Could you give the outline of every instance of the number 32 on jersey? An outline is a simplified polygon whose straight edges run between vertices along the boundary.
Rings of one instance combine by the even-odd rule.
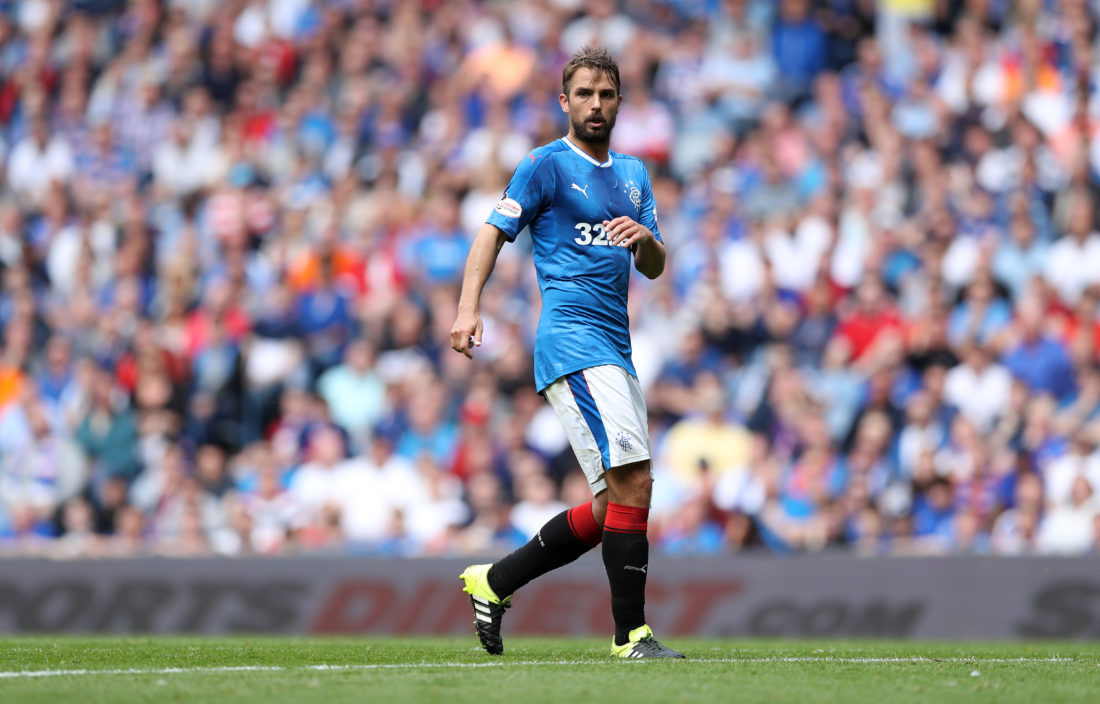
[[[601,245],[608,246],[612,244],[607,238],[606,229],[602,223],[594,223],[578,222],[574,228],[581,233],[573,240],[580,245],[590,245],[594,246]]]

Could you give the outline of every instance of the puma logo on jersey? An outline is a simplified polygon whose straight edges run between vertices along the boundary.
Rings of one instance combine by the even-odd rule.
[[[540,156],[542,155],[536,155],[532,153],[531,152],[528,156],[532,162],[533,165],[535,161]]]
[[[572,183],[572,188],[581,192],[587,199],[589,198],[586,191],[589,185],[586,185],[583,189],[575,183]]]
[[[624,570],[628,570],[637,571],[645,574],[647,573],[648,563],[640,567],[628,565],[624,565]]]

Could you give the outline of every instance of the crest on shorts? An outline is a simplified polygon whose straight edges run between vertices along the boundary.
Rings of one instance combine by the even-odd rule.
[[[616,437],[616,442],[624,451],[628,451],[632,449],[632,444],[629,435],[624,431],[620,431]]]

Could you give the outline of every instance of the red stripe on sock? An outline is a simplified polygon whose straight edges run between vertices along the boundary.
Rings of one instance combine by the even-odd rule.
[[[645,533],[647,529],[647,524],[649,509],[609,503],[605,523],[605,529],[615,532]]]
[[[596,521],[592,511],[592,501],[574,507],[568,510],[567,517],[570,528],[577,539],[590,547],[594,547],[602,541],[602,529]]]

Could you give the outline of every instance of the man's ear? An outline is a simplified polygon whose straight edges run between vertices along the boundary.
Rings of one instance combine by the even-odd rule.
[[[568,103],[568,99],[565,93],[560,93],[559,96],[559,101],[561,108],[563,112],[567,113],[569,112]]]

